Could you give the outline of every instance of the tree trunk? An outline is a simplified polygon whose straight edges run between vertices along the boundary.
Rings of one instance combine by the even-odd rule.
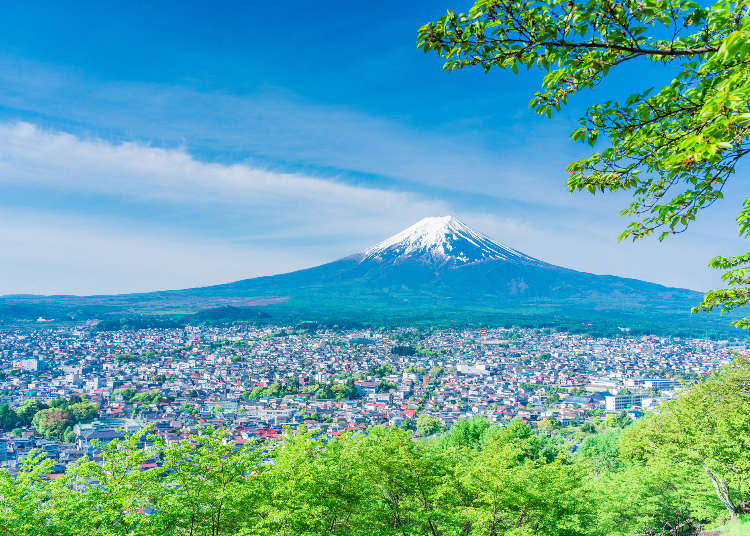
[[[708,467],[704,465],[703,468],[710,478],[713,484],[717,496],[733,518],[737,516],[737,508],[733,503],[730,496],[728,487],[725,481],[720,477],[711,471]]]

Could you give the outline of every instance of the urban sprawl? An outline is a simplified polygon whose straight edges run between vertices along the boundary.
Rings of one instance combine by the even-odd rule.
[[[63,473],[65,465],[83,456],[95,457],[103,444],[151,424],[151,432],[170,442],[179,441],[203,426],[227,427],[230,439],[239,445],[255,438],[278,440],[286,427],[306,426],[328,437],[381,424],[406,427],[422,434],[446,429],[458,420],[478,415],[501,424],[517,417],[538,426],[566,426],[625,412],[634,420],[676,395],[686,381],[708,374],[745,349],[745,345],[728,341],[640,337],[594,338],[546,329],[441,330],[424,334],[412,329],[380,330],[336,330],[243,326],[195,327],[130,331],[98,331],[90,326],[29,331],[0,331],[0,422],[6,422],[0,433],[0,464],[14,472],[31,450],[40,449],[57,462],[56,470]],[[428,430],[419,430],[416,424],[428,422]]]

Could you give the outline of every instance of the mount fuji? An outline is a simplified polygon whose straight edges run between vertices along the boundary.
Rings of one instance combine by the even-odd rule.
[[[410,261],[415,261],[442,267],[447,266],[454,267],[495,260],[516,263],[544,264],[539,261],[507,246],[498,243],[471,228],[452,216],[425,218],[403,231],[362,252],[360,262],[374,262],[394,265]]]
[[[552,265],[492,239],[451,216],[426,218],[401,232],[363,251],[324,265],[279,275],[246,279],[231,283],[191,289],[108,296],[7,296],[0,299],[0,307],[44,306],[105,314],[185,314],[216,307],[251,307],[273,317],[286,320],[325,320],[333,322],[400,323],[445,321],[476,324],[504,322],[522,317],[539,319],[564,318],[588,319],[606,317],[617,323],[623,318],[653,318],[660,315],[682,315],[700,300],[701,294],[690,290],[673,288],[634,279],[588,273]]]

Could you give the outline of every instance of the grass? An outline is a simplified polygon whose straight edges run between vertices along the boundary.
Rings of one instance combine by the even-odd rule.
[[[746,515],[741,515],[735,520],[717,529],[721,536],[750,536],[750,514],[744,514]]]

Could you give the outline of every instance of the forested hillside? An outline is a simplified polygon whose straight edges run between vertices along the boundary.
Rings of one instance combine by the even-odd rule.
[[[692,387],[658,413],[632,423],[625,413],[574,428],[543,421],[535,428],[517,419],[501,427],[476,418],[460,421],[444,434],[419,439],[399,428],[374,427],[365,433],[338,436],[326,443],[305,429],[289,430],[279,443],[248,442],[240,446],[226,440],[225,432],[208,428],[178,443],[164,444],[146,430],[103,446],[100,460],[83,459],[68,466],[66,474],[50,477],[53,463],[39,454],[29,457],[18,476],[0,472],[0,534],[27,535],[427,535],[688,535],[730,521],[739,528],[750,497],[750,361],[738,358],[728,369]]]

